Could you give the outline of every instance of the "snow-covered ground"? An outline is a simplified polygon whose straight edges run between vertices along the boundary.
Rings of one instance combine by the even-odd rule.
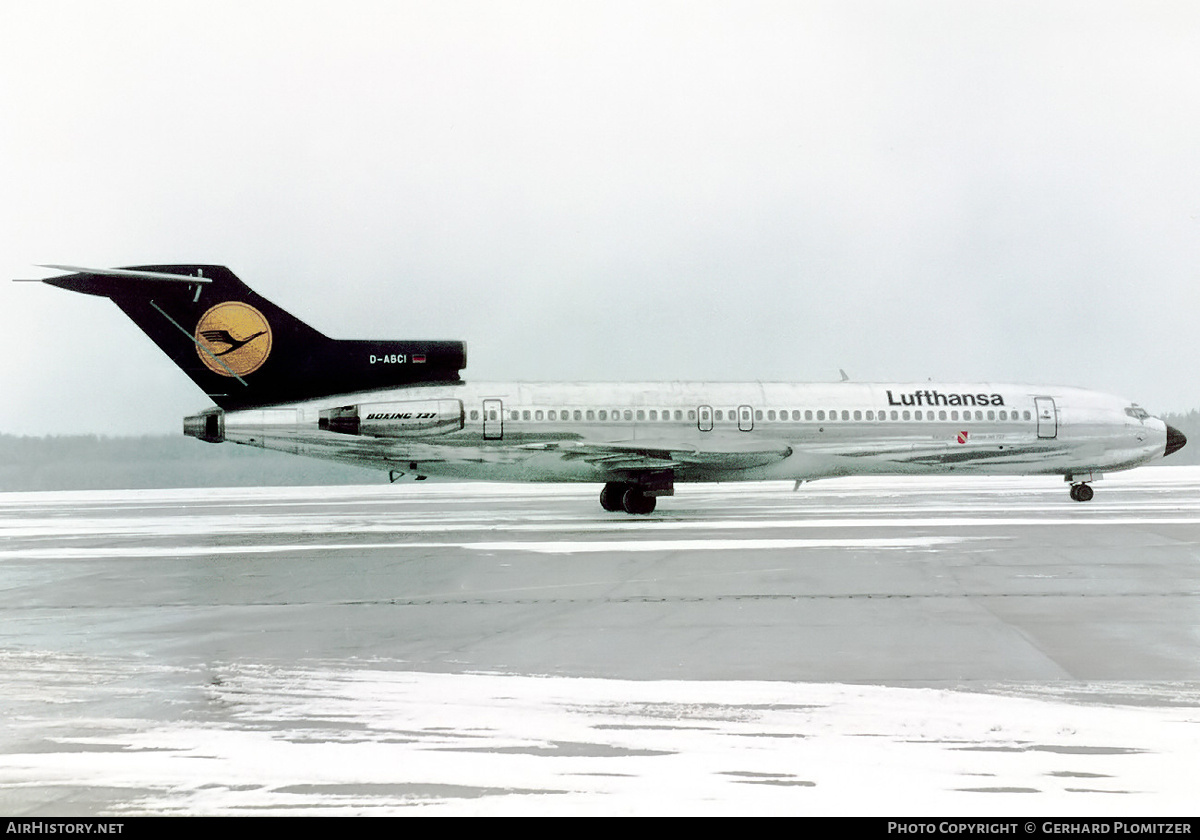
[[[120,699],[129,669],[153,670],[153,665],[9,656],[3,662],[10,688],[45,692],[44,702],[56,706],[57,727],[44,742],[13,749],[32,728],[45,735],[44,721],[10,720],[0,767],[0,789],[8,801],[23,789],[87,788],[125,789],[124,803],[106,811],[117,814],[560,814],[1107,815],[1189,814],[1195,811],[1195,761],[1200,754],[1198,687],[1117,684],[997,687],[991,692],[852,685],[765,682],[639,681],[481,674],[433,674],[360,667],[217,666],[207,676],[206,696],[180,706],[178,720],[77,716],[71,709],[85,692]],[[127,695],[122,705],[137,708],[138,699]]]

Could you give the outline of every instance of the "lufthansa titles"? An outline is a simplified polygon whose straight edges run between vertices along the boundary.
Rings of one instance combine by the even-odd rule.
[[[926,390],[894,395],[892,390],[887,390],[888,404],[894,406],[999,406],[1005,405],[1002,395],[995,393],[981,393],[969,394],[957,393],[945,394],[935,390]]]

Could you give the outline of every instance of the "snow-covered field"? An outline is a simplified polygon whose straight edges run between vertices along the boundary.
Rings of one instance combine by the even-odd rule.
[[[105,809],[110,814],[526,814],[1157,815],[1193,813],[1200,726],[1197,687],[1161,685],[1013,686],[988,693],[877,686],[763,682],[638,681],[507,675],[418,673],[365,667],[283,668],[237,665],[212,667],[203,696],[178,706],[178,720],[76,716],[71,708],[85,694],[105,693],[131,710],[147,700],[122,687],[134,670],[154,670],[152,665],[10,656],[3,660],[9,690],[42,691],[56,724],[10,718],[0,763],[0,803],[61,788],[107,787],[123,802]],[[36,813],[62,813],[49,804]]]

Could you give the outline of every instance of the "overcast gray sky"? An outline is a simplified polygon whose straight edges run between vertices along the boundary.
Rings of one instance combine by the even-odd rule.
[[[106,266],[169,262],[225,263],[258,291],[335,338],[456,338],[469,342],[468,379],[832,380],[841,366],[857,380],[941,378],[1074,384],[1127,395],[1155,411],[1200,408],[1200,5],[1192,2],[854,2],[400,2],[76,2],[0,1],[0,277],[44,277],[43,262]],[[180,418],[208,401],[110,302],[33,284],[0,283],[0,433],[176,433]]]

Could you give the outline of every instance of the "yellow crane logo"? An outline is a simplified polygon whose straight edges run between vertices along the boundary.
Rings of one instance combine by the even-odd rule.
[[[238,301],[228,301],[213,306],[200,318],[195,331],[198,356],[211,371],[226,376],[243,376],[254,372],[264,364],[270,353],[272,345],[272,333],[266,318],[254,307]]]

